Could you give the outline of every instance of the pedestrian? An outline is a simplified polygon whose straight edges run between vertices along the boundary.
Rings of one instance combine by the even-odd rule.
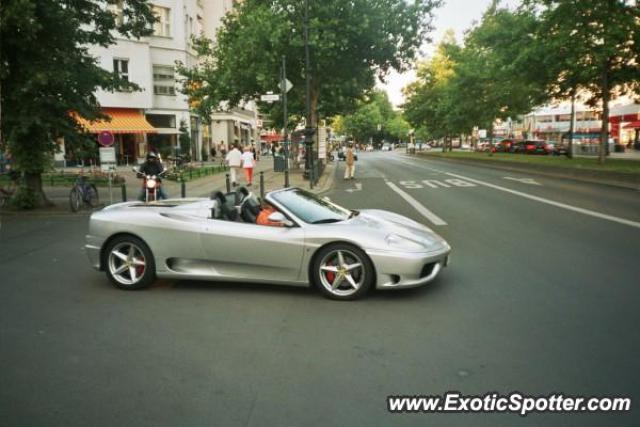
[[[354,179],[355,167],[355,158],[352,146],[350,144],[345,154],[345,172],[344,179]]]
[[[257,161],[258,159],[258,155],[255,145],[252,145],[251,148],[251,152],[253,153],[254,159],[255,160]]]
[[[242,166],[245,172],[245,176],[247,181],[247,186],[252,186],[253,172],[254,167],[255,163],[254,153],[251,151],[249,146],[245,146],[244,152],[241,157],[242,161]]]
[[[237,169],[241,167],[242,161],[242,154],[235,144],[230,151],[225,155],[225,160],[230,169],[230,176],[233,188],[237,185]]]
[[[277,145],[276,143],[272,143],[271,148],[272,156],[275,157],[275,155],[277,148],[276,149]]]
[[[223,158],[226,158],[227,151],[226,146],[224,142],[225,141],[220,141],[219,145],[219,149]]]
[[[211,154],[212,160],[213,162],[215,158],[217,153],[216,151],[215,144],[211,146]]]

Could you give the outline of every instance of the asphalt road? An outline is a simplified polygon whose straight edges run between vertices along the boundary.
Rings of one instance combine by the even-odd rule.
[[[354,181],[342,181],[343,165],[338,168],[335,189],[327,196],[348,207],[389,209],[431,226],[453,246],[452,262],[435,283],[423,288],[398,292],[373,292],[366,300],[344,303],[325,300],[314,290],[262,285],[164,281],[144,292],[126,292],[113,289],[104,275],[90,269],[81,248],[87,224],[87,216],[9,216],[2,218],[0,233],[0,426],[157,426],[264,425],[635,426],[640,424],[640,328],[640,193],[633,191],[430,160],[416,160],[397,153],[361,153]],[[525,418],[512,414],[391,414],[387,412],[387,395],[437,395],[453,390],[466,394],[504,393],[631,396],[633,412],[610,414],[533,414]]]

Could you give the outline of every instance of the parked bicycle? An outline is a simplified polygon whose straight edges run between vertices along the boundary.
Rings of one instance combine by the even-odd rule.
[[[19,179],[20,179],[20,173],[15,171],[12,171],[2,174],[8,176],[10,182],[5,186],[0,186],[0,208],[4,207],[8,201],[15,193]]]
[[[99,198],[98,191],[95,185],[88,182],[85,176],[79,175],[76,180],[70,192],[69,198],[71,211],[73,212],[77,212],[85,206],[92,208],[97,207],[99,203]]]

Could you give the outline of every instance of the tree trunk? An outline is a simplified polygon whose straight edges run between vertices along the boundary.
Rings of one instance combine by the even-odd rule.
[[[29,172],[24,174],[24,183],[27,188],[32,191],[35,197],[35,208],[50,207],[55,205],[52,202],[48,200],[43,190],[42,185],[42,177],[41,173],[33,173]]]
[[[569,135],[568,154],[568,158],[573,158],[573,143],[575,128],[574,130],[575,118],[575,108],[576,92],[575,87],[571,94],[571,109],[570,126]]]
[[[447,152],[446,151],[447,145],[447,135],[445,135],[443,139],[442,150],[443,153]]]
[[[598,161],[599,164],[604,164],[605,160],[606,150],[608,144],[609,116],[609,101],[611,96],[608,77],[608,70],[610,61],[607,59],[602,76],[602,105],[603,109],[600,142],[600,147]]]

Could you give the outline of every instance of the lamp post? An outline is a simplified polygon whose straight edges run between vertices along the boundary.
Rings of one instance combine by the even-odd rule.
[[[304,37],[305,59],[306,98],[306,124],[304,132],[305,136],[305,145],[306,149],[305,158],[305,168],[308,172],[310,188],[313,189],[315,177],[314,170],[313,153],[313,141],[315,130],[311,121],[311,85],[310,62],[309,44],[308,37],[309,15],[309,4],[308,0],[305,0],[304,5],[304,16],[303,29]]]
[[[283,138],[285,162],[284,167],[285,187],[289,187],[289,159],[288,136],[288,120],[287,107],[286,66],[286,59],[284,55],[282,57],[282,74],[281,85],[283,104]]]

